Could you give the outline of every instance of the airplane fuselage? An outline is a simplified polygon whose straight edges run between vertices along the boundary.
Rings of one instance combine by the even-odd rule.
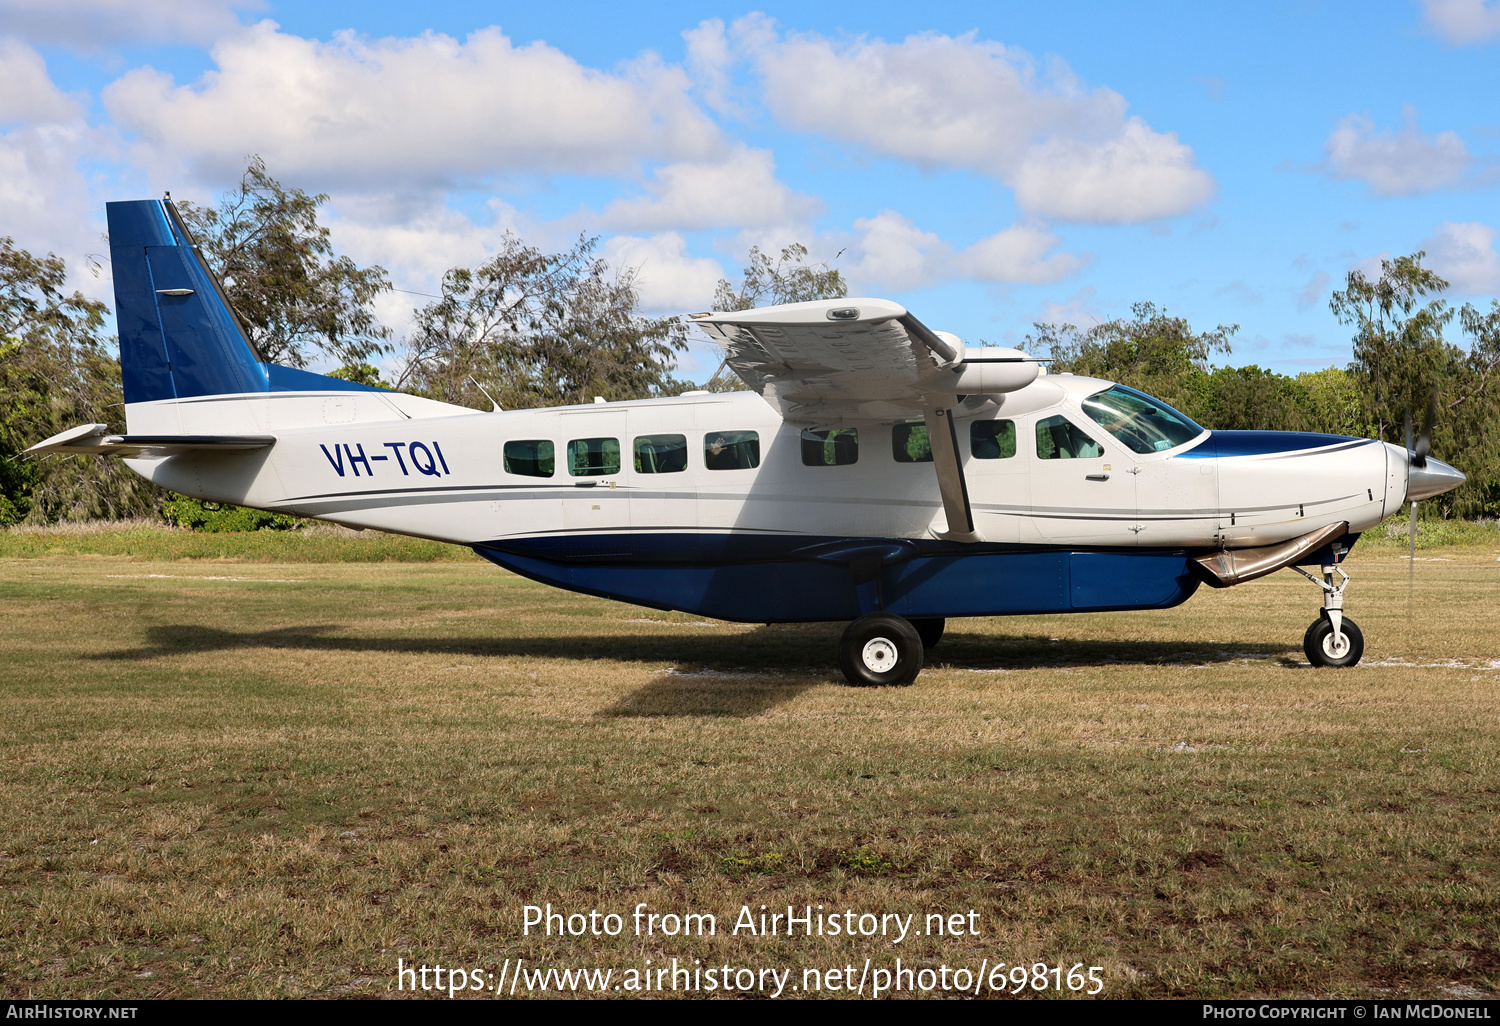
[[[978,543],[951,542],[937,483],[908,422],[858,424],[828,438],[808,437],[751,391],[508,412],[449,414],[453,408],[387,392],[267,393],[131,404],[131,432],[276,434],[273,448],[235,456],[190,454],[129,462],[142,475],[183,494],[467,545],[504,567],[560,587],[704,615],[754,622],[848,619],[874,607],[918,617],[1165,607],[1184,601],[1198,585],[1186,562],[1197,552],[1278,543],[1343,520],[1354,535],[1378,523],[1406,497],[1406,451],[1371,440],[1272,432],[1207,432],[1162,452],[1136,453],[1085,414],[1082,400],[1111,385],[1098,379],[1053,375],[954,416]],[[1093,443],[1061,459],[1037,429],[1061,416]]]

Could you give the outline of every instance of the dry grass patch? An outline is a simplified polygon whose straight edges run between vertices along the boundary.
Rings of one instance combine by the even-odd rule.
[[[503,961],[624,968],[674,958],[800,969],[877,961],[977,967],[981,960],[1104,965],[1111,995],[1424,995],[1455,985],[1500,988],[1500,773],[1495,718],[1500,669],[1494,553],[1454,549],[1425,552],[1409,619],[1405,561],[1380,551],[1351,562],[1350,611],[1367,635],[1367,665],[1346,672],[1307,668],[1299,642],[1319,603],[1311,585],[1280,575],[1163,612],[957,621],[913,688],[859,691],[840,684],[833,660],[839,627],[719,625],[549,590],[477,563],[307,563],[107,562],[59,556],[3,563],[0,606],[8,626],[0,668],[0,992],[35,997],[386,995],[397,959],[497,970]],[[880,940],[725,936],[742,904],[901,913],[979,911],[980,936]],[[715,938],[522,938],[522,905],[550,903],[565,910],[715,912],[721,929]]]

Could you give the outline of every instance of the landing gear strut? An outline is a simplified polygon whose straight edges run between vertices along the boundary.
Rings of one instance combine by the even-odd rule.
[[[1357,624],[1343,614],[1343,593],[1351,578],[1336,564],[1321,566],[1323,580],[1320,580],[1299,567],[1292,568],[1321,588],[1324,594],[1323,608],[1319,619],[1310,626],[1304,636],[1304,652],[1312,666],[1333,667],[1344,667],[1356,665],[1362,656],[1365,642]],[[1335,573],[1342,579],[1334,584]]]
[[[890,613],[876,612],[861,617],[849,625],[840,641],[840,666],[848,682],[857,686],[899,686],[911,684],[923,665],[925,654],[922,637],[912,622]]]

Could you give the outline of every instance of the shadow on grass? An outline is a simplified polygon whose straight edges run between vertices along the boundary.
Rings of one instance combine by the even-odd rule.
[[[775,680],[754,672],[728,673],[717,671],[701,671],[696,673],[668,673],[632,692],[595,715],[602,717],[642,717],[711,716],[744,718],[761,714],[790,701],[811,688],[830,681],[823,679]]]
[[[306,625],[242,632],[195,625],[148,626],[143,646],[84,656],[104,660],[146,660],[165,656],[253,648],[268,648],[357,653],[374,652],[483,657],[519,657],[677,663],[679,671],[662,686],[709,688],[767,673],[822,676],[833,671],[842,624],[768,625],[731,636],[681,633],[681,627],[658,634],[604,634],[590,630],[590,621],[580,621],[580,634],[568,636],[472,637],[403,637],[337,634],[339,624]],[[1285,659],[1299,651],[1298,646],[1283,644],[1137,640],[1058,640],[1037,636],[1000,636],[952,630],[928,658],[928,665],[988,669],[1079,668],[1124,665],[1208,665],[1248,660]]]

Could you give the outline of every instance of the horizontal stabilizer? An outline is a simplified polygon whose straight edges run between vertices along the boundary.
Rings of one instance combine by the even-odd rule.
[[[78,454],[112,455],[130,458],[160,459],[192,451],[208,451],[224,453],[242,453],[269,447],[277,441],[274,436],[228,435],[111,435],[106,424],[87,424],[59,433],[26,450],[25,455]]]

